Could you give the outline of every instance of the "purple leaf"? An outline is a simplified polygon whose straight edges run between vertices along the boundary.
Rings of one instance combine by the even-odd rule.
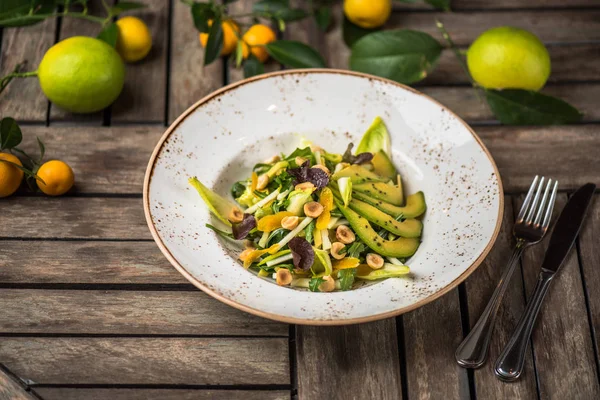
[[[289,241],[288,245],[292,253],[293,259],[293,263],[295,267],[304,270],[310,269],[314,262],[315,255],[312,247],[306,239],[298,237],[295,237]]]
[[[305,161],[300,167],[287,170],[288,174],[292,175],[294,178],[294,186],[300,183],[309,182],[313,183],[313,185],[319,189],[323,188],[328,184],[329,180],[327,173],[320,169],[316,168],[310,168],[310,164],[309,161]]]
[[[373,159],[373,154],[368,152],[361,153],[356,156],[352,154],[353,143],[349,143],[348,147],[342,157],[342,161],[352,164],[363,164],[369,162]]]
[[[251,230],[257,226],[256,220],[254,216],[250,214],[244,214],[244,218],[241,222],[232,224],[232,231],[234,239],[239,240],[244,239],[248,234]]]

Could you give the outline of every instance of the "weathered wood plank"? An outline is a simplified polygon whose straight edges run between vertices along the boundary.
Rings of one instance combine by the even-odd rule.
[[[545,399],[595,399],[600,398],[600,393],[587,313],[578,261],[577,251],[572,250],[545,299],[532,334],[533,342],[533,351],[539,385],[540,398]],[[523,273],[528,300],[536,284],[542,260],[548,244],[548,239],[526,251],[523,258]],[[560,194],[557,199],[555,214],[561,211],[567,200],[566,195]],[[516,209],[520,208],[523,197],[520,197]]]
[[[597,353],[600,342],[600,290],[600,271],[597,266],[600,266],[600,248],[597,241],[600,237],[600,195],[596,195],[590,208],[586,222],[582,228],[579,239],[580,261],[583,273],[585,287],[588,298],[589,310],[591,318],[593,339],[596,351]]]
[[[54,283],[117,284],[185,284],[189,283],[181,274],[174,269],[153,242],[107,242],[63,241],[59,242],[47,241],[35,242],[6,240],[1,243],[0,260],[0,283]]]
[[[23,237],[43,239],[56,238],[114,239],[152,239],[144,217],[142,203],[142,199],[132,198],[86,198],[68,197],[58,198],[36,197],[12,197],[3,200],[2,209],[11,218],[3,218],[3,222],[0,226],[0,238],[19,238]]]
[[[111,291],[14,289],[0,289],[0,333],[95,334],[129,334],[152,335],[164,334],[177,335],[269,335],[288,336],[288,326],[266,319],[256,317],[224,304],[199,291]]]
[[[585,7],[591,7],[598,6],[598,2],[595,0],[571,0],[567,2],[560,0],[530,0],[526,1],[520,0],[507,0],[500,2],[491,2],[487,0],[452,0],[451,5],[453,10],[468,9],[491,9],[514,8],[542,8]]]
[[[135,11],[131,13],[140,18],[147,24],[152,36],[152,47],[149,54],[141,61],[127,65],[126,72],[125,86],[120,96],[112,107],[111,122],[115,123],[126,122],[165,122],[165,112],[167,68],[169,2],[162,0],[145,0],[147,8]]]
[[[297,326],[298,399],[316,400],[321,399],[398,399],[401,395],[401,389],[395,319],[389,319],[371,323],[339,327]]]
[[[560,189],[574,189],[587,182],[600,182],[600,161],[597,156],[600,151],[600,142],[595,125],[581,125],[583,126],[527,127],[477,127],[476,131],[481,137],[493,156],[499,168],[505,190],[511,192],[525,192],[531,183],[532,177],[538,174],[547,176],[559,180]]]
[[[146,166],[150,155],[164,130],[161,126],[86,127],[65,126],[55,127],[31,126],[24,126],[24,149],[38,155],[39,150],[35,137],[38,136],[45,142],[47,158],[62,159],[72,167],[75,177],[74,193],[141,193]]]
[[[179,1],[173,1],[173,7],[171,45],[169,107],[168,121],[172,122],[191,105],[213,91],[221,87],[223,83],[223,59],[218,59],[208,66],[203,67],[204,51],[199,42],[199,34],[192,22],[190,7]]]
[[[571,82],[600,80],[600,63],[590,62],[598,57],[600,50],[600,44],[573,44],[571,45],[565,45],[549,46],[548,49],[550,55],[552,70],[549,79],[551,83],[566,81]],[[446,49],[442,53],[437,66],[426,79],[419,83],[419,86],[430,84],[444,85],[453,84],[468,84],[468,79],[455,56],[451,50]]]
[[[408,388],[408,399],[437,399],[441,398],[464,399],[469,399],[468,380],[466,370],[459,367],[454,361],[454,351],[463,339],[463,334],[461,326],[458,290],[455,289],[436,301],[403,316]]]
[[[150,384],[225,385],[248,384],[289,384],[288,340],[284,338],[135,338],[64,338],[6,337],[0,343],[0,359],[15,374],[36,384]]]
[[[444,43],[435,23],[437,18],[442,22],[457,45],[463,46],[468,45],[487,29],[498,26],[516,26],[532,32],[538,36],[544,43],[590,42],[600,40],[600,9],[594,10],[523,10],[488,12],[471,12],[467,13],[455,12],[451,13],[435,12],[423,12],[415,13],[403,12],[393,13],[386,26],[390,28],[413,29],[429,33]]]
[[[102,28],[98,23],[82,19],[74,18],[63,18],[61,22],[59,37],[59,41],[74,36],[87,36],[96,37]],[[74,114],[66,111],[53,104],[50,104],[50,123],[66,121],[84,124],[101,125],[103,120],[103,111],[89,114]],[[94,0],[87,3],[90,15],[104,16],[106,13],[101,0]],[[106,3],[113,4],[110,0]],[[71,7],[74,9],[77,7]]]
[[[510,384],[503,383],[497,379],[489,365],[500,355],[524,309],[523,285],[521,272],[518,267],[512,278],[499,309],[488,357],[489,361],[488,365],[474,371],[475,386],[477,399],[486,399],[502,398],[511,399],[532,399],[537,397],[535,374],[531,357],[531,349],[529,349],[527,363],[523,374],[519,380]],[[483,263],[465,282],[465,287],[467,295],[469,322],[471,327],[476,323],[492,295],[511,255],[514,244],[512,233],[514,222],[512,203],[510,196],[505,196],[505,206],[503,223],[499,236],[492,250]]]
[[[113,389],[109,388],[93,389],[49,388],[40,387],[35,389],[36,393],[40,394],[44,400],[79,400],[83,399],[90,400],[287,400],[291,397],[289,391],[276,390],[272,391],[260,390],[204,390],[182,389]]]
[[[34,400],[35,398],[29,393],[25,389],[6,374],[0,368],[0,400]]]
[[[24,71],[32,71],[36,70],[44,54],[54,44],[56,24],[55,19],[50,19],[36,25],[17,28],[4,28],[2,32],[2,39],[0,63],[0,76],[4,76],[13,71],[17,64],[27,61]],[[14,79],[7,87],[0,96],[0,114],[4,116],[10,116],[19,121],[28,121],[45,122],[47,117],[48,102],[39,85],[37,78],[28,78],[24,79]]]
[[[337,3],[333,5],[332,12],[332,24],[324,36],[324,44],[322,50],[322,54],[325,58],[328,66],[332,68],[345,69],[349,69],[349,62],[350,50],[343,40],[343,8],[341,3]]]

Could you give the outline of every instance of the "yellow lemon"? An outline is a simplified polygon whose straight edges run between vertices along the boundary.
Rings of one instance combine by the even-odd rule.
[[[41,191],[46,194],[52,196],[57,196],[65,193],[74,185],[74,174],[69,165],[62,161],[56,160],[46,161],[38,170],[37,174],[44,182],[37,181],[37,184]]]
[[[23,178],[24,172],[13,165],[2,161],[0,161],[0,198],[9,196],[15,192],[19,187]],[[14,155],[7,153],[0,153],[0,160],[5,160],[16,164],[22,166],[21,161]]]
[[[347,18],[353,23],[363,28],[370,29],[379,27],[385,24],[391,14],[392,6],[392,0],[344,0],[344,12]]]
[[[221,51],[221,55],[224,56],[231,54],[236,48],[238,40],[239,27],[234,21],[230,20],[222,21],[223,39],[223,46]],[[200,33],[199,38],[200,42],[203,47],[207,47],[206,46],[208,38],[208,33]],[[212,24],[212,19],[207,23],[210,27]]]
[[[250,51],[259,61],[264,62],[268,59],[269,55],[267,51],[263,46],[276,40],[276,33],[269,27],[262,24],[255,24],[249,28],[242,38],[243,42],[243,58],[245,59],[249,57]]]
[[[493,89],[516,89],[539,90],[544,86],[550,74],[550,58],[547,50],[541,41],[533,34],[523,29],[511,27],[497,27],[489,30],[480,35],[470,46],[467,53],[467,62],[469,71],[474,80],[483,87]]]
[[[149,52],[152,46],[152,39],[150,31],[144,22],[138,18],[129,16],[117,20],[116,24],[118,28],[118,35],[116,48],[118,52],[125,61],[130,63],[138,61],[144,58]]]

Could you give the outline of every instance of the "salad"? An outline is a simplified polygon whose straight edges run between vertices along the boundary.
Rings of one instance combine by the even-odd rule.
[[[391,161],[390,138],[384,123],[378,116],[365,134],[354,152],[352,142],[343,152],[330,152],[312,144],[299,147],[290,154],[275,155],[269,159],[255,165],[248,179],[234,183],[230,192],[237,204],[210,190],[195,177],[189,179],[190,184],[195,187],[210,210],[225,226],[206,226],[225,238],[243,242],[244,250],[240,252],[239,259],[244,267],[255,271],[259,276],[274,280],[278,285],[307,288],[311,291],[349,290],[359,286],[359,282],[401,277],[409,273],[410,269],[404,262],[418,250],[423,227],[419,218],[426,210],[425,196],[421,191],[405,197],[401,178]]]

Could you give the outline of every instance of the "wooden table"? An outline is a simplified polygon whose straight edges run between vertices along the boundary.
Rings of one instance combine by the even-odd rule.
[[[142,181],[149,154],[167,125],[196,100],[225,84],[241,79],[243,74],[221,59],[202,71],[202,53],[187,7],[176,0],[145,0],[151,7],[141,13],[153,32],[154,46],[148,59],[128,67],[124,94],[108,111],[86,116],[70,115],[49,104],[34,80],[14,81],[0,99],[0,116],[12,116],[22,123],[27,147],[35,149],[35,134],[45,141],[48,155],[70,162],[77,176],[74,193],[55,199],[23,192],[0,203],[0,398],[85,399],[302,399],[600,399],[598,352],[600,321],[600,199],[597,195],[582,234],[543,306],[528,354],[525,374],[517,383],[503,384],[494,377],[490,364],[473,372],[457,367],[452,353],[482,311],[499,278],[512,246],[511,231],[514,215],[534,174],[544,174],[560,180],[559,211],[574,188],[588,181],[600,183],[600,3],[594,0],[507,0],[503,1],[453,0],[453,13],[442,13],[420,5],[398,5],[388,26],[421,30],[439,37],[433,20],[440,18],[458,44],[465,47],[482,31],[493,26],[515,25],[534,31],[548,46],[552,60],[552,76],[544,92],[562,97],[586,113],[583,124],[552,127],[507,127],[499,125],[468,85],[450,51],[444,51],[438,69],[416,87],[450,107],[471,124],[496,158],[506,190],[505,217],[500,237],[486,262],[463,284],[434,303],[400,317],[363,325],[340,327],[290,326],[252,316],[215,301],[188,283],[162,256],[148,232],[142,209]],[[25,58],[33,68],[53,42],[77,34],[96,34],[97,26],[82,20],[51,20],[32,27],[2,30],[0,69],[2,76]],[[546,245],[528,249],[502,305],[490,357],[495,359],[517,321],[533,288]],[[341,41],[339,6],[335,25],[327,34],[319,33],[312,20],[290,25],[285,37],[313,43],[328,60],[328,66],[346,68],[349,51]],[[240,1],[232,6],[239,11],[249,8],[253,1]]]

